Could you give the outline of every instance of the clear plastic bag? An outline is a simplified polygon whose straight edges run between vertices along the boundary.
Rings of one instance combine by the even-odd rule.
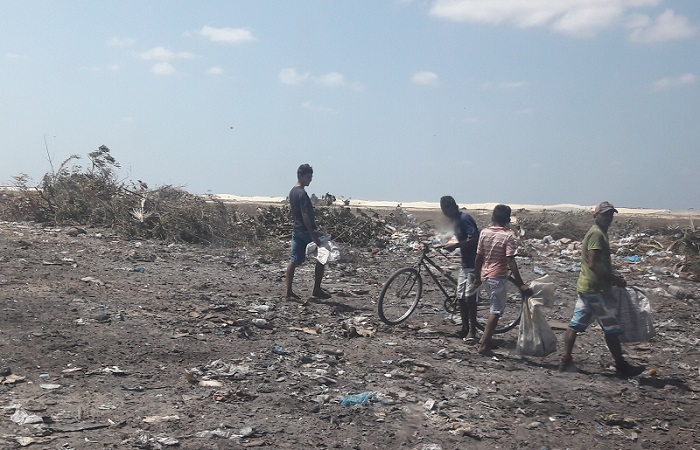
[[[313,242],[309,243],[306,248],[306,255],[307,257],[315,260],[324,265],[330,262],[336,262],[340,260],[341,254],[340,247],[332,241],[330,236],[323,236],[319,238],[322,244],[320,248]]]

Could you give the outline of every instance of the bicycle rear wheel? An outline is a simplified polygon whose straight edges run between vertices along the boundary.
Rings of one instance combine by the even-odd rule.
[[[380,294],[378,304],[378,313],[381,320],[387,324],[392,325],[397,325],[404,321],[413,313],[417,306],[422,294],[422,279],[420,274],[415,268],[409,267],[405,267],[393,273],[385,283]]]
[[[494,333],[499,334],[504,333],[516,327],[519,323],[521,319],[522,305],[526,297],[521,291],[513,278],[509,277],[506,285],[507,295],[506,306],[499,320]],[[483,283],[479,289],[477,296],[477,328],[482,331],[484,330],[490,309],[491,297],[491,292],[487,283]]]

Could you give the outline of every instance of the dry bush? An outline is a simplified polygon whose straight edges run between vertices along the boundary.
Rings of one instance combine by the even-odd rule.
[[[113,228],[117,232],[128,237],[138,238],[157,239],[167,242],[184,242],[188,243],[225,246],[245,239],[238,231],[235,208],[228,206],[216,199],[192,195],[181,189],[167,186],[151,191],[144,191],[128,196],[122,196],[119,200],[121,214],[116,218]],[[137,200],[137,206],[133,206]]]
[[[115,171],[120,165],[111,155],[108,147],[102,146],[88,154],[88,168],[75,164],[81,158],[73,154],[56,169],[45,175],[36,189],[26,188],[27,176],[17,177],[18,191],[6,192],[1,199],[0,217],[15,221],[31,221],[62,226],[68,225],[111,228],[118,234],[131,238],[158,239],[163,241],[225,246],[253,245],[259,248],[277,247],[281,239],[291,236],[292,226],[289,205],[258,208],[255,215],[239,214],[235,205],[227,204],[213,197],[192,195],[181,189],[170,186],[149,190],[147,184],[140,181],[136,183],[119,181]],[[372,210],[351,212],[350,207],[334,205],[335,196],[325,194],[316,208],[317,222],[324,233],[330,234],[336,242],[355,246],[382,245],[390,238],[387,222],[403,226],[411,223],[410,217],[399,208],[384,218]]]

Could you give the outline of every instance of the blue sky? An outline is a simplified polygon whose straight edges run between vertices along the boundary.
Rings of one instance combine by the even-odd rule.
[[[48,170],[73,154],[84,155],[104,144],[121,164],[120,179],[146,181],[151,186],[175,185],[194,193],[285,196],[295,182],[297,165],[308,161],[316,170],[309,192],[352,199],[397,201],[437,201],[441,195],[452,194],[459,203],[501,202],[515,204],[594,204],[606,199],[619,206],[673,209],[700,209],[697,181],[700,173],[700,4],[698,0],[383,0],[114,1],[4,1],[0,24],[0,184],[10,184],[22,172],[37,182]]]

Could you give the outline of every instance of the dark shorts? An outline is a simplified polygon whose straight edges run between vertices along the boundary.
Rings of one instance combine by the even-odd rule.
[[[292,252],[290,262],[296,264],[301,264],[305,261],[306,257],[306,249],[307,245],[313,241],[310,232],[294,231],[292,235]]]

